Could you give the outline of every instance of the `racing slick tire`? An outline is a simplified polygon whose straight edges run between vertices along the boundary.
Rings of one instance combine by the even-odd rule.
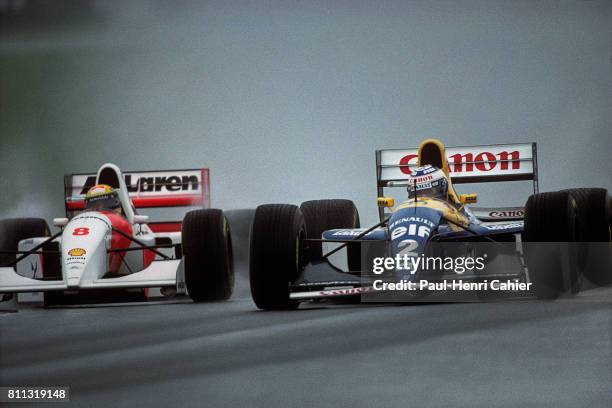
[[[225,300],[231,296],[234,285],[234,272],[231,233],[228,221],[220,209],[199,209],[187,213],[183,219],[182,228],[182,247],[184,263],[185,283],[189,296],[196,302],[216,301]]]
[[[579,241],[585,244],[581,249],[581,264],[585,278],[590,282],[598,286],[604,286],[612,284],[612,248],[611,244],[612,232],[610,223],[611,199],[606,189],[600,188],[577,188],[565,190],[575,198],[578,206],[579,228]]]
[[[29,238],[38,237],[46,237],[50,236],[49,228],[45,220],[41,218],[15,218],[0,220],[0,250],[9,251],[17,251],[19,241]],[[7,266],[14,262],[17,256],[14,254],[0,254],[0,267]]]
[[[0,220],[0,250],[16,251],[19,245],[19,241],[29,238],[50,236],[49,227],[44,219],[40,218],[10,218],[5,220]],[[59,265],[59,255],[45,255],[45,267],[42,271],[42,279],[61,279],[62,277]],[[20,255],[4,254],[0,254],[0,267],[10,265]],[[50,242],[41,249],[46,250],[58,250],[59,248],[56,242]],[[44,304],[46,308],[48,296],[54,297],[49,292],[43,294]],[[60,294],[54,296],[60,298]],[[35,276],[28,276],[33,278]]]
[[[38,237],[48,237],[50,234],[49,228],[45,220],[41,218],[15,218],[0,220],[0,251],[17,251],[19,241],[29,238]],[[0,267],[6,267],[15,261],[19,254],[0,254]],[[9,300],[13,298],[13,294],[7,294],[0,297],[0,301]]]
[[[265,310],[284,310],[298,308],[299,302],[290,300],[290,285],[300,276],[304,263],[304,239],[306,235],[306,226],[303,214],[297,206],[284,204],[268,204],[257,207],[252,224],[250,250],[250,270],[249,274],[251,293],[254,302],[258,308]]]
[[[533,291],[538,298],[552,300],[567,292],[576,293],[580,290],[581,282],[581,276],[575,244],[578,236],[578,221],[576,200],[570,193],[561,191],[534,194],[530,196],[525,206],[524,233],[524,240],[525,256]]]
[[[322,235],[323,231],[334,229],[346,229],[359,228],[360,224],[359,213],[353,201],[344,199],[324,199],[322,200],[314,200],[303,202],[300,207],[305,219],[307,236],[308,239],[320,239]],[[361,247],[359,243],[347,244],[348,268],[352,271],[357,271],[361,270]],[[307,252],[310,261],[322,260],[322,242],[317,242],[309,241]]]

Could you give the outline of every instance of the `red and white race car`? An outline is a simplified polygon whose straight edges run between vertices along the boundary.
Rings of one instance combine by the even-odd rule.
[[[137,214],[137,208],[195,206],[209,207],[209,169],[132,172],[122,174],[117,166],[111,163],[102,165],[97,174],[71,174],[65,176],[66,218],[55,218],[53,224],[61,230],[51,235],[46,220],[39,218],[21,218],[0,220],[0,294],[7,298],[14,293],[43,292],[45,305],[88,302],[94,299],[112,300],[145,299],[151,288],[159,288],[162,295],[188,294],[195,302],[229,299],[233,289],[234,277],[230,228],[222,210],[205,208],[189,211],[182,221],[148,223],[148,216]]]

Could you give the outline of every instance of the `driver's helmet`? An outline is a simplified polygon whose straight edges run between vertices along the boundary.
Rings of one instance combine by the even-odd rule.
[[[439,168],[429,165],[423,166],[412,169],[412,173],[408,181],[408,198],[421,197],[437,198],[447,200],[449,182],[444,172]]]
[[[121,203],[117,191],[108,185],[104,184],[99,184],[90,188],[87,192],[85,198],[85,206],[87,210],[111,210],[120,213],[121,211]]]

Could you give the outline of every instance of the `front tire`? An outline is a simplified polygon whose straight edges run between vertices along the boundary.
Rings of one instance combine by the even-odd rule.
[[[41,218],[14,218],[8,219],[0,220],[0,250],[6,250],[16,251],[20,241],[28,238],[41,237],[46,237],[50,236],[49,228],[45,220]],[[0,254],[0,267],[8,266],[20,255],[7,254]]]
[[[314,200],[303,202],[300,207],[306,223],[307,238],[312,239],[321,239],[322,233],[327,230],[336,229],[352,229],[360,227],[359,213],[353,201],[344,199],[326,199],[322,200]],[[360,243],[351,243],[347,245],[348,268],[352,271],[357,271],[361,270],[361,248]],[[308,246],[308,250],[309,260],[314,261],[322,260],[322,242],[309,241]]]
[[[19,241],[30,238],[39,237],[49,237],[50,233],[48,225],[44,219],[40,218],[15,218],[0,220],[0,250],[18,250]],[[51,280],[62,280],[60,261],[60,256],[55,254],[47,254],[45,257],[45,263],[42,269],[42,279]],[[57,303],[61,303],[63,299],[62,293],[50,292],[43,292],[43,303],[44,307]],[[10,265],[19,255],[6,255],[0,254],[0,267],[4,267]],[[59,246],[56,242],[52,242],[41,248],[44,250],[59,250]]]
[[[250,283],[252,298],[258,308],[266,310],[284,310],[298,308],[299,302],[290,300],[290,286],[299,276],[303,267],[303,240],[306,235],[306,228],[303,214],[297,206],[281,204],[260,205],[256,210],[251,231],[250,258]]]
[[[234,274],[231,235],[229,224],[222,211],[218,209],[201,209],[188,212],[183,219],[182,228],[182,243],[185,277],[185,282],[189,296],[196,302],[216,301],[225,300],[231,296],[234,285]]]

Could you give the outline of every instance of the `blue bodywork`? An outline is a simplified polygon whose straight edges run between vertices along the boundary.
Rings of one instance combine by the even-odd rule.
[[[410,258],[421,256],[425,251],[429,241],[448,241],[468,238],[472,239],[484,236],[492,237],[496,235],[521,233],[523,229],[523,221],[488,223],[482,223],[465,208],[461,212],[469,221],[467,228],[462,228],[447,221],[443,216],[442,211],[424,206],[401,207],[392,213],[386,226],[378,228],[361,237],[360,240],[373,241],[388,241],[388,256],[393,257],[406,255]],[[344,242],[354,239],[367,229],[335,229],[323,232],[323,240]],[[413,279],[416,271],[396,269],[396,278],[401,279]]]

